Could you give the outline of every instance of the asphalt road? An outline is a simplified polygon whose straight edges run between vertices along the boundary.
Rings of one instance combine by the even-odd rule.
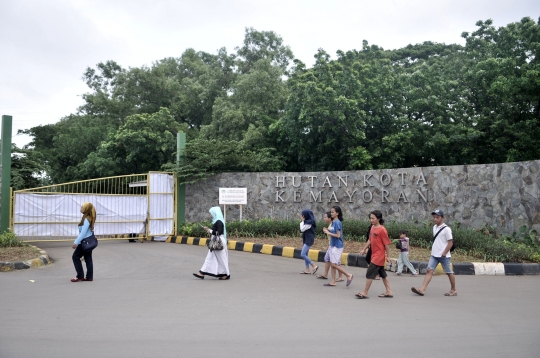
[[[325,357],[329,356],[472,357],[540,357],[540,276],[457,276],[458,297],[443,297],[449,286],[446,276],[435,276],[425,297],[415,296],[409,287],[421,285],[423,277],[390,277],[394,298],[378,298],[377,294],[384,292],[383,282],[374,281],[368,301],[355,299],[353,295],[364,287],[365,269],[349,268],[355,277],[349,289],[342,283],[333,288],[322,286],[325,281],[299,273],[304,263],[300,260],[241,252],[229,252],[231,280],[197,279],[192,276],[202,265],[206,252],[204,247],[155,242],[137,243],[119,242],[101,242],[94,254],[94,281],[71,283],[70,278],[74,277],[70,243],[45,243],[37,245],[46,250],[55,263],[49,266],[0,274],[0,357],[78,357]]]

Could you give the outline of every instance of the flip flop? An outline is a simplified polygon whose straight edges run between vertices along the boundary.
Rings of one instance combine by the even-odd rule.
[[[329,278],[322,275],[318,274],[320,275],[316,275],[316,278],[321,279],[327,279]]]
[[[361,295],[363,294],[357,293],[359,294],[355,294],[355,298],[356,297],[359,299],[369,299],[369,297],[367,296]]]
[[[413,292],[421,296],[424,296],[424,293],[420,292],[416,287],[412,287],[411,290]]]
[[[443,295],[445,296],[457,296],[457,292],[448,292]]]
[[[204,279],[204,275],[199,275],[195,273],[193,273],[193,277],[194,276],[200,279]]]
[[[393,295],[389,295],[384,293],[382,294],[381,294],[377,297],[382,298],[393,298]]]
[[[353,275],[351,275],[351,278],[347,280],[346,285],[347,286],[348,286],[352,283],[353,277]]]
[[[315,274],[317,271],[319,267],[317,265],[312,273],[313,274]]]
[[[311,274],[308,272],[303,271],[301,272],[299,273],[301,274]]]
[[[337,282],[341,282],[346,281],[342,278],[339,278],[335,281]]]
[[[334,287],[337,285],[333,285],[329,283],[327,283],[322,286],[329,287]]]

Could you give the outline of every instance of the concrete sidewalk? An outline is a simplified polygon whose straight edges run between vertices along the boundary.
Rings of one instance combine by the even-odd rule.
[[[357,300],[352,296],[365,286],[365,269],[355,267],[345,268],[355,275],[351,286],[323,287],[324,280],[298,273],[304,268],[301,261],[275,256],[229,251],[231,281],[198,280],[192,276],[202,265],[207,251],[204,247],[153,242],[134,243],[122,242],[101,242],[94,253],[95,281],[72,283],[68,280],[74,276],[70,243],[46,243],[36,245],[47,251],[55,264],[29,270],[0,273],[0,357],[210,357],[314,357],[351,355],[421,357],[508,357],[536,357],[540,349],[539,333],[540,309],[536,299],[540,296],[540,278],[536,276],[511,277],[505,276],[457,276],[458,297],[443,297],[449,286],[446,276],[434,277],[425,297],[414,296],[409,287],[421,285],[423,277],[389,276],[395,298],[383,299],[375,297],[385,289],[380,281],[371,287],[369,300]]]

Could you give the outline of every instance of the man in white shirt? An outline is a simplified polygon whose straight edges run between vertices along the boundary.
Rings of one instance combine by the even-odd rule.
[[[444,224],[444,213],[440,210],[436,210],[430,214],[432,214],[434,223],[433,232],[434,240],[426,274],[421,288],[412,287],[411,291],[423,297],[428,285],[431,280],[436,267],[440,263],[444,271],[449,277],[451,288],[449,292],[445,293],[445,296],[457,296],[455,281],[455,277],[450,264],[450,250],[453,245],[453,240],[451,228]]]

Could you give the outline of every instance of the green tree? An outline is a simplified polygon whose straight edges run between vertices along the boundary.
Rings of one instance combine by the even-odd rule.
[[[471,89],[466,95],[471,108],[470,114],[475,116],[475,126],[482,134],[477,143],[479,148],[482,148],[478,161],[484,163],[539,159],[540,149],[536,142],[540,135],[540,21],[535,23],[531,18],[525,17],[519,22],[509,24],[505,27],[495,28],[490,20],[477,22],[478,29],[471,34],[467,33],[461,34],[466,40],[467,57],[473,60],[473,64],[466,69],[465,80]]]
[[[252,150],[249,144],[243,141],[198,138],[187,143],[183,156],[184,162],[179,166],[171,164],[165,165],[164,169],[177,171],[176,172],[181,183],[191,183],[221,172],[240,172],[277,171],[282,170],[281,161],[281,157],[274,155],[273,148],[260,148],[256,150]]]
[[[21,149],[14,144],[12,145],[11,166],[11,187],[15,190],[27,189],[41,186],[49,184],[50,180],[46,175],[48,168],[45,160],[42,154],[36,151],[29,149]]]
[[[187,126],[179,124],[174,120],[167,108],[161,108],[158,112],[151,114],[136,114],[127,117],[125,123],[117,131],[110,133],[109,138],[101,143],[96,151],[89,154],[85,161],[78,165],[78,169],[87,177],[102,177],[118,175],[143,173],[160,170],[162,166],[175,160],[176,144],[176,136],[179,131],[185,130]]]
[[[263,59],[270,61],[271,65],[279,68],[284,74],[294,57],[291,48],[283,44],[283,39],[279,35],[272,31],[258,31],[251,27],[245,29],[245,33],[243,46],[236,48],[238,57],[237,64],[241,73],[249,73],[258,61]]]
[[[361,145],[365,138],[366,114],[361,107],[362,98],[357,93],[359,89],[358,74],[358,68],[346,66],[336,61],[331,61],[327,53],[321,49],[316,56],[316,63],[312,69],[307,69],[302,62],[297,61],[288,84],[290,92],[284,116],[273,129],[280,136],[279,143],[286,154],[288,169],[309,171],[318,170],[343,170],[349,167],[349,155],[355,157],[355,163],[359,163],[358,153],[362,153]],[[366,158],[363,154],[360,162],[364,163]]]
[[[33,136],[33,140],[24,149],[32,149],[36,152],[41,154],[44,159],[47,166],[47,174],[51,179],[53,183],[58,183],[76,180],[87,179],[86,173],[81,173],[78,167],[80,163],[84,162],[89,154],[95,151],[99,144],[106,139],[109,131],[115,129],[105,120],[98,117],[74,115],[69,115],[55,124],[39,126],[20,132]]]

